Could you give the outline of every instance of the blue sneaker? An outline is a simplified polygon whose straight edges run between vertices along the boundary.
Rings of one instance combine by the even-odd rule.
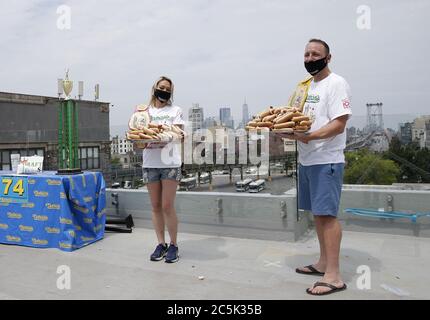
[[[154,252],[151,254],[150,259],[152,261],[159,261],[163,259],[167,253],[168,249],[168,248],[167,244],[158,244]]]
[[[173,244],[169,244],[171,245],[169,246],[165,260],[166,263],[174,263],[178,261],[179,260],[178,247]]]

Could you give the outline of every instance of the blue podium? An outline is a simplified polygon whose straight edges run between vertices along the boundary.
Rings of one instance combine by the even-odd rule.
[[[101,173],[97,172],[86,172],[77,175],[63,176],[56,175],[54,171],[35,175],[18,175],[4,171],[0,171],[0,243],[14,245],[18,245],[41,248],[56,248],[66,251],[73,251],[90,244],[103,238],[105,230],[106,217],[105,212],[106,203],[105,182]]]

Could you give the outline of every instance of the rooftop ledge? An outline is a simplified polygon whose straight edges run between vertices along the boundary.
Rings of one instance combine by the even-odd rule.
[[[178,192],[175,203],[176,210],[185,232],[208,234],[220,236],[231,236],[241,238],[290,241],[299,241],[309,230],[313,229],[313,218],[311,214],[297,209],[296,189],[293,188],[280,195],[274,195],[261,193],[201,192]],[[344,230],[430,238],[430,190],[403,190],[401,186],[362,186],[344,185],[338,216]],[[131,214],[138,227],[152,227],[150,198],[147,190],[107,189],[107,211],[109,216],[118,217],[124,217]],[[409,214],[418,213],[429,213],[429,216],[420,216],[415,222],[407,217],[385,217],[363,216],[344,211],[349,208],[371,209],[377,212],[399,212]],[[111,201],[113,193],[118,196],[118,207],[114,206]]]

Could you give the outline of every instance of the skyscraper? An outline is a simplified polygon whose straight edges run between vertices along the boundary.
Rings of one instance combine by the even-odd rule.
[[[205,128],[205,129],[217,126],[218,123],[215,117],[209,117],[205,119],[203,124],[203,128]]]
[[[404,123],[400,124],[399,137],[400,140],[402,144],[408,144],[412,142],[412,127],[413,123],[407,122],[408,123]]]
[[[243,105],[242,108],[242,122],[244,128],[249,121],[249,113],[248,106],[246,102],[246,97]]]
[[[220,108],[220,123],[221,125],[227,127],[232,128],[234,127],[234,123],[232,118],[231,115],[231,109],[228,107],[224,107]]]
[[[204,116],[203,108],[199,107],[199,103],[195,103],[189,111],[189,120],[192,126],[192,130],[193,132],[195,131],[203,128]]]

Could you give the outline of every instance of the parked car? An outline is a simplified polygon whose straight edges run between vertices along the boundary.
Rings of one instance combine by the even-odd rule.
[[[253,180],[251,179],[244,179],[246,180],[238,181],[236,183],[236,191],[239,192],[244,192],[248,191]]]
[[[194,176],[187,176],[189,177],[182,178],[180,181],[179,186],[179,190],[182,191],[188,191],[192,189],[196,188],[197,184],[197,178]]]
[[[250,183],[249,188],[249,192],[252,193],[257,193],[265,189],[265,180],[261,179]]]
[[[200,184],[205,184],[210,182],[210,177],[209,173],[202,173],[200,176]]]

